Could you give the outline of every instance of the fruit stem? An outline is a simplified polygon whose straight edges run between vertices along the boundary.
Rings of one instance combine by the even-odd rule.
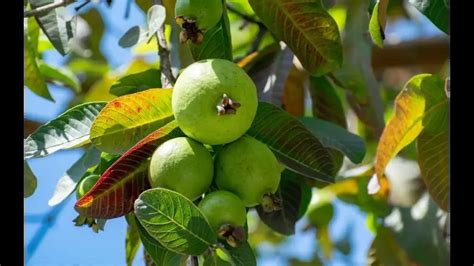
[[[238,108],[242,105],[241,104],[235,101],[230,98],[225,94],[223,94],[223,96],[219,105],[217,105],[217,111],[218,115],[235,114],[236,114],[237,108]]]

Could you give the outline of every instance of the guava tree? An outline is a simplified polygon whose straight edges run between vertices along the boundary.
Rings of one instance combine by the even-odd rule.
[[[447,37],[449,5],[446,0],[364,0],[331,1],[311,0],[202,0],[129,0],[126,6],[137,5],[145,13],[146,25],[137,25],[122,33],[118,44],[125,49],[132,49],[136,56],[126,69],[112,70],[99,47],[104,33],[103,15],[96,10],[99,5],[111,6],[116,1],[25,0],[24,40],[25,86],[40,97],[53,101],[48,85],[53,83],[74,90],[76,95],[65,112],[43,125],[25,119],[25,199],[33,194],[38,182],[28,164],[29,159],[42,157],[67,149],[84,149],[84,154],[58,182],[49,204],[53,207],[71,196],[78,198],[74,207],[78,214],[73,224],[99,232],[105,229],[107,219],[127,219],[126,263],[131,264],[140,245],[144,245],[146,265],[257,265],[255,246],[264,241],[279,243],[287,236],[294,235],[297,221],[306,221],[306,229],[315,229],[318,248],[310,263],[290,259],[291,265],[318,265],[332,257],[334,252],[347,250],[347,243],[333,241],[328,228],[334,215],[334,201],[339,200],[358,207],[367,215],[367,225],[375,236],[367,256],[367,263],[378,265],[447,265],[449,241],[447,234],[449,215],[448,185],[449,79],[447,53],[425,54],[430,49],[409,49],[387,44],[385,30],[387,23],[410,15],[408,11],[420,12]],[[44,52],[53,49],[67,58],[63,67],[52,66],[43,60]],[[407,68],[409,64],[418,66],[402,73],[392,86],[384,77],[393,75],[392,66]],[[416,163],[413,172],[401,171],[406,165],[392,166],[402,158]],[[150,52],[159,54],[157,61],[143,59]]]

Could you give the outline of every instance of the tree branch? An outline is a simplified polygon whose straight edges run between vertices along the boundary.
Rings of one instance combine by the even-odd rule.
[[[50,11],[56,8],[60,7],[65,6],[76,1],[77,0],[62,0],[62,1],[50,3],[51,4],[44,5],[35,9],[24,11],[24,17],[29,17],[34,16],[41,15]]]
[[[156,36],[158,48],[158,52],[160,59],[161,80],[163,88],[171,88],[174,84],[176,80],[172,73],[171,67],[170,54],[166,40],[165,33],[164,35],[165,27],[164,23],[156,33]],[[162,0],[153,0],[153,4],[158,5],[162,5]]]
[[[261,28],[265,28],[266,30],[266,26],[261,22],[257,20],[253,17],[241,12],[231,5],[232,4],[226,3],[226,7],[228,11],[237,15],[241,17],[245,20],[252,23],[256,24]]]

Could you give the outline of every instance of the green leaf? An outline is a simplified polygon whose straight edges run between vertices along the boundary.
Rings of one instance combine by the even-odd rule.
[[[24,57],[25,71],[24,75],[25,79],[25,85],[33,92],[39,96],[54,102],[54,100],[51,95],[49,91],[45,81],[39,69],[38,63],[37,52],[37,43],[38,33],[39,29],[36,23],[28,23],[28,28],[25,32],[24,39]],[[27,20],[33,19],[32,17]]]
[[[208,248],[217,243],[217,237],[203,214],[190,200],[178,193],[167,189],[159,188],[155,188],[144,191],[135,202],[135,213],[140,222],[149,234],[161,243],[166,248],[177,253],[197,256],[203,254]]]
[[[378,47],[382,48],[383,46],[383,42],[385,38],[384,30],[385,26],[386,10],[388,2],[388,0],[378,0],[373,10],[372,16],[371,16],[369,24],[369,31],[373,41]]]
[[[393,232],[388,228],[384,227],[380,227],[377,231],[376,237],[373,241],[368,253],[368,265],[391,265],[408,266],[413,265],[405,251],[401,248],[397,241]]]
[[[43,157],[62,149],[67,149],[77,147],[85,143],[89,140],[89,132],[92,124],[101,109],[105,106],[106,102],[91,102],[75,106],[59,116],[40,127],[25,140],[25,146],[24,150],[25,154],[25,159],[36,157]]]
[[[417,157],[423,179],[431,196],[440,207],[445,211],[449,211],[448,199],[449,193],[449,139],[447,127],[446,130],[435,134],[429,132],[425,130],[419,135],[417,142]]]
[[[225,246],[235,266],[256,266],[257,264],[256,258],[254,253],[251,247],[247,241],[246,241],[242,243],[237,247],[233,248],[226,244]]]
[[[145,71],[125,76],[120,79],[114,83],[110,89],[110,93],[117,96],[121,96],[138,92],[146,90],[152,88],[161,88],[161,80],[160,78],[161,74],[160,70],[154,69],[150,69]]]
[[[53,9],[42,15],[36,16],[36,19],[40,27],[59,53],[64,56],[71,50],[69,44],[72,38],[74,38],[76,29],[76,17],[74,17],[70,20],[66,20],[65,16],[67,12],[65,7],[60,7]],[[30,0],[30,3],[33,10],[44,5],[54,3],[54,0]]]
[[[147,14],[148,36],[148,42],[163,24],[165,20],[166,16],[166,12],[165,8],[161,5],[154,5],[148,10]]]
[[[59,180],[56,185],[55,190],[53,195],[48,202],[48,206],[54,206],[60,203],[66,199],[70,195],[75,191],[77,185],[88,169],[100,162],[100,151],[91,146],[74,164],[73,164]]]
[[[414,6],[422,13],[436,26],[445,33],[449,35],[449,5],[447,0],[409,0],[408,2]]]
[[[335,124],[316,118],[304,117],[298,118],[318,139],[324,146],[328,148],[332,148],[342,152],[354,163],[358,163],[362,162],[366,152],[366,148],[364,140],[360,137]]]
[[[447,108],[448,100],[444,91],[444,81],[437,76],[429,74],[421,74],[415,76],[407,82],[403,89],[397,97],[395,101],[395,109],[394,116],[390,119],[385,128],[378,144],[375,162],[376,175],[379,180],[384,178],[384,170],[389,161],[403,148],[415,140],[424,128],[431,132],[435,132],[439,126],[447,125]]]
[[[144,91],[119,97],[113,100],[106,105],[95,120],[90,131],[90,138],[93,144],[101,150],[113,154],[121,154],[125,152],[139,141],[152,132],[165,125],[173,119],[173,115],[171,107],[171,99],[172,89],[151,89]]]
[[[301,180],[292,178],[290,170],[285,170],[282,175],[279,188],[275,194],[278,198],[282,200],[282,206],[281,210],[268,213],[264,211],[261,206],[257,206],[256,209],[261,220],[268,226],[275,231],[284,235],[293,235],[295,232],[295,224],[300,217],[300,209],[302,204],[304,187],[310,188]]]
[[[192,54],[195,61],[203,60],[204,59],[217,58],[226,59],[232,61],[233,59],[232,50],[230,29],[229,22],[226,9],[224,4],[223,10],[223,14],[221,19],[219,23],[215,26],[207,31],[204,35],[204,40],[200,45],[196,45],[191,43],[189,44],[191,49]]]
[[[119,40],[119,46],[123,48],[127,48],[147,41],[148,39],[148,31],[145,29],[141,27],[137,26],[132,26]]]
[[[219,252],[217,251],[224,252],[218,249],[214,253],[207,255],[207,253],[204,257],[204,259],[203,266],[232,266],[232,264],[228,261],[225,259],[221,258],[217,252]]]
[[[36,177],[29,166],[26,160],[24,162],[24,198],[28,198],[29,197],[33,194],[37,187],[37,179]]]
[[[102,53],[100,49],[100,45],[104,35],[105,28],[103,19],[101,15],[96,8],[92,8],[88,11],[80,14],[80,15],[88,24],[91,29],[92,29],[88,38],[88,45],[86,46],[92,53],[90,57],[86,60],[92,61],[96,61],[95,65],[94,63],[95,68],[98,68],[99,64],[103,64],[106,60]],[[81,60],[81,58],[77,58],[73,60]]]
[[[342,66],[342,47],[338,27],[335,21],[324,8],[320,0],[306,1],[282,0],[250,0],[249,2],[255,12],[267,27],[276,37],[284,42],[289,46],[300,61],[305,69],[315,76],[319,76],[332,71]]]
[[[144,247],[146,252],[149,254],[156,266],[180,266],[180,260],[182,255],[175,253],[165,248],[156,240],[150,235],[140,223],[138,219],[134,216],[136,226],[138,230],[139,235]]]
[[[259,102],[256,116],[247,134],[266,144],[275,153],[276,157],[290,169],[307,177],[329,183],[335,182],[332,176],[336,174],[331,156],[328,151],[318,139],[296,118],[279,108],[269,103]]]
[[[128,224],[127,229],[125,241],[125,254],[126,262],[128,266],[131,266],[138,250],[140,246],[140,237],[136,222],[135,216],[131,213],[126,216],[126,220]]]
[[[328,81],[327,77],[317,77],[311,76],[309,89],[312,99],[313,115],[318,118],[331,122],[335,123],[339,125],[344,128],[347,128],[347,123],[343,106],[341,100],[336,91],[333,85]]]
[[[81,91],[81,87],[80,82],[73,72],[66,68],[62,67],[55,67],[42,62],[40,62],[39,67],[40,72],[47,81],[58,82],[75,90],[76,93],[79,93]]]

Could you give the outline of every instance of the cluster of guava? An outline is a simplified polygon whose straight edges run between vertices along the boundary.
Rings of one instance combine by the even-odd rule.
[[[168,140],[159,146],[152,156],[149,168],[149,180],[152,187],[159,187],[173,190],[196,202],[200,200],[198,205],[214,230],[231,245],[236,245],[243,237],[243,227],[246,221],[246,208],[260,205],[267,211],[277,210],[279,202],[273,194],[278,188],[280,180],[280,165],[272,151],[263,143],[245,134],[250,127],[255,117],[258,103],[256,86],[246,72],[232,62],[221,59],[210,59],[196,62],[186,68],[177,79],[172,96],[172,108],[177,124],[186,136]]]

